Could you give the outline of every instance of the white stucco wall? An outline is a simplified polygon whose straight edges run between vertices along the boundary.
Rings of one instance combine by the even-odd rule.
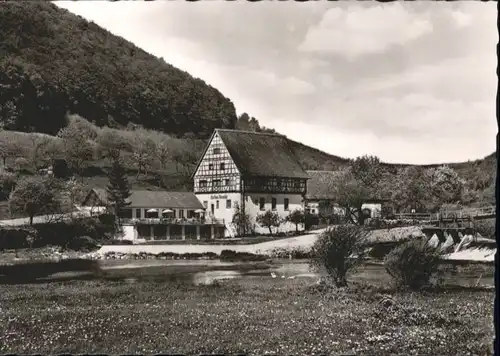
[[[256,222],[257,215],[265,213],[266,210],[271,210],[272,206],[272,198],[277,198],[276,211],[283,220],[292,211],[297,209],[304,210],[302,196],[298,194],[250,194],[246,195],[245,212],[249,215],[251,223],[257,234],[269,234],[268,228],[259,226]],[[233,217],[235,204],[236,203],[241,207],[241,193],[222,193],[220,194],[195,194],[202,204],[207,203],[207,217],[211,217],[211,205],[214,204],[214,217],[218,219],[223,219],[226,226],[226,236],[230,237],[236,235],[236,231],[231,223]],[[273,228],[273,233],[280,232],[287,232],[296,230],[295,224],[287,223],[282,223],[278,229]],[[265,210],[260,210],[259,201],[261,197],[266,199]],[[284,205],[284,199],[289,198],[289,208],[285,212]],[[226,208],[226,200],[231,200],[231,209]],[[301,224],[298,231],[303,231],[305,227]],[[219,202],[219,207],[217,210],[216,203],[217,199]]]
[[[366,203],[362,205],[362,209],[370,209],[371,211],[371,217],[373,218],[382,216],[381,215],[381,204],[379,203]]]
[[[120,236],[121,239],[133,241],[137,239],[137,233],[134,225],[124,225],[122,226],[123,236]]]
[[[202,204],[206,204],[206,216],[208,219],[212,216],[211,209],[212,203],[214,207],[214,212],[213,217],[217,219],[224,220],[226,227],[226,237],[235,236],[236,232],[231,223],[234,214],[235,204],[241,205],[241,193],[201,193],[196,195],[197,197]],[[231,200],[231,207],[227,209],[227,200]],[[219,206],[217,209],[217,200],[219,202]]]
[[[299,194],[260,194],[248,194],[245,207],[246,212],[249,216],[252,224],[254,224],[255,232],[259,234],[269,234],[269,228],[259,226],[256,222],[257,215],[265,213],[265,211],[272,209],[272,198],[277,198],[276,211],[283,220],[291,212],[297,209],[302,210],[304,209],[302,196]],[[273,228],[273,232],[287,232],[296,230],[295,224],[290,223],[282,223],[278,229]],[[265,203],[264,210],[260,210],[259,202],[260,198],[265,198]],[[284,210],[284,199],[289,198],[289,205],[288,210]],[[299,226],[299,231],[305,230],[303,225]]]

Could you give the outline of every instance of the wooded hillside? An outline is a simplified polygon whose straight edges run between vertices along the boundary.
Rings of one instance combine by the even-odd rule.
[[[0,122],[5,128],[20,131],[33,131],[55,134],[65,123],[65,115],[67,111],[78,114],[99,126],[106,125],[110,126],[139,124],[146,128],[154,129],[177,135],[191,134],[200,137],[208,137],[215,128],[234,128],[236,117],[234,104],[216,89],[206,83],[146,52],[129,42],[86,20],[48,2],[20,2],[11,1],[0,4],[0,81],[2,94],[0,98]]]

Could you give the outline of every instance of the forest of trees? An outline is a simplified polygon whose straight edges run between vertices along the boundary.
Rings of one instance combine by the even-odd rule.
[[[187,134],[197,137],[207,138],[215,128],[235,128],[236,115],[233,103],[216,89],[206,83],[146,52],[120,37],[114,35],[102,28],[48,2],[11,2],[3,3],[0,9],[0,84],[2,94],[0,98],[0,124],[7,129],[55,134],[65,125],[65,112],[75,113],[100,126],[124,127],[130,124],[139,124],[145,127],[181,136]]]

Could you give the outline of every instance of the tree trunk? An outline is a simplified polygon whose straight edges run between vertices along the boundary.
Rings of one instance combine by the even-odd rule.
[[[30,226],[33,225],[33,216],[30,215],[29,220],[29,224]]]
[[[296,224],[296,232],[298,235],[298,224]]]
[[[336,286],[339,287],[347,287],[347,281],[346,276],[338,276],[336,280]]]
[[[363,226],[365,221],[365,217],[361,208],[357,208],[358,218],[357,216],[358,224],[358,225]]]
[[[272,231],[270,226],[268,227],[270,234],[271,235],[272,235]]]

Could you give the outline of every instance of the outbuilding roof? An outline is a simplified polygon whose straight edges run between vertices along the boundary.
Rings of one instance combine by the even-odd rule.
[[[193,192],[179,192],[142,190],[131,190],[131,194],[128,200],[131,204],[127,207],[140,208],[167,208],[190,209],[203,209],[203,206]],[[107,194],[106,189],[99,188],[92,189],[103,203],[107,203]]]

